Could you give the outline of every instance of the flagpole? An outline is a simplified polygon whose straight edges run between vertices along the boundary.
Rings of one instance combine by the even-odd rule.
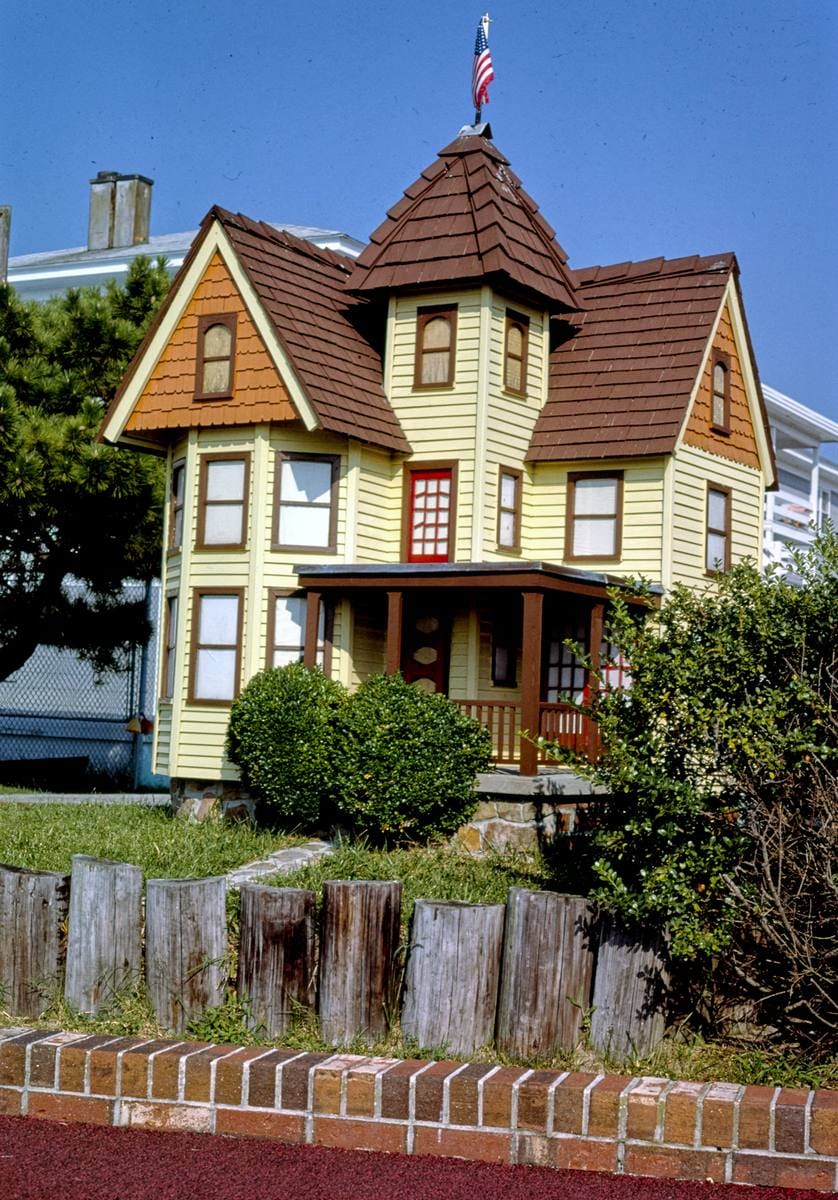
[[[489,13],[487,12],[482,15],[481,22],[485,38],[488,42],[489,27],[491,20]],[[477,106],[475,110],[475,117],[474,121],[475,127],[481,123],[482,113],[482,106]]]

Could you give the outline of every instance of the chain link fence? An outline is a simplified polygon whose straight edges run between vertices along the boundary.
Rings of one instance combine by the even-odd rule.
[[[149,729],[155,712],[159,582],[148,585],[133,582],[124,584],[125,599],[146,602],[154,632],[147,647],[134,649],[124,670],[97,677],[92,667],[71,652],[41,645],[21,669],[0,684],[0,783],[65,791],[166,786],[166,780],[151,775]],[[144,716],[143,732],[130,730]]]

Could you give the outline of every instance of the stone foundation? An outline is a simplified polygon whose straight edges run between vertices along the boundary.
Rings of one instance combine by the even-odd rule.
[[[238,781],[211,781],[187,780],[172,778],[170,791],[172,811],[178,816],[189,821],[200,822],[210,819],[246,820],[255,818],[255,802]]]

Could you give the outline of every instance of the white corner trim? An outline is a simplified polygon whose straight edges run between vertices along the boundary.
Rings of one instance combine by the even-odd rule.
[[[103,428],[103,437],[112,444],[121,440],[127,444],[148,445],[150,441],[134,436],[123,437],[126,426],[175,330],[185,313],[214,255],[218,253],[234,281],[246,307],[280,376],[288,389],[290,397],[308,431],[319,428],[319,422],[281,345],[272,324],[242,267],[222,225],[216,220],[207,233],[178,289],[143,356],[137,365],[115,410]]]

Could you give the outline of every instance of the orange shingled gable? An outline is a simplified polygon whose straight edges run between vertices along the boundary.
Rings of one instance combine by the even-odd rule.
[[[215,253],[195,292],[164,350],[127,423],[126,433],[185,429],[198,427],[250,425],[261,422],[281,422],[298,420],[298,414],[256,328],[239,291],[220,255]],[[231,400],[194,400],[198,321],[201,316],[236,313],[234,392]]]
[[[760,466],[759,454],[729,312],[726,305],[722,312],[713,342],[713,351],[723,351],[730,358],[730,433],[726,435],[715,432],[711,427],[711,405],[713,354],[709,356],[684,435],[684,442],[715,454],[755,468]]]

